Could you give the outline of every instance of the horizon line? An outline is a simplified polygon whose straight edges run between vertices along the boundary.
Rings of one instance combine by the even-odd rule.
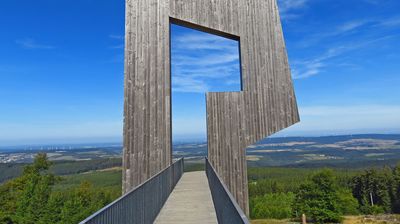
[[[105,142],[97,141],[99,142],[93,141],[71,142],[70,143],[61,141],[58,143],[45,143],[47,142],[39,143],[31,143],[2,145],[0,142],[0,149],[11,147],[15,148],[16,147],[24,147],[57,146],[78,146],[95,147],[99,145],[117,145],[123,146],[123,141],[103,141]],[[296,135],[274,136],[270,136],[263,139],[263,140],[267,139],[290,138],[311,138],[328,137],[351,136],[374,135],[400,135],[400,132],[396,132],[392,133],[360,133],[338,134],[332,134],[310,135]],[[207,139],[203,139],[199,138],[197,139],[193,138],[191,139],[183,140],[181,139],[173,141],[173,144],[180,143],[187,143],[200,142],[202,143],[207,142]]]

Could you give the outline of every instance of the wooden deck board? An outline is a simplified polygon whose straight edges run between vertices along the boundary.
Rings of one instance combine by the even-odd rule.
[[[204,171],[199,171],[197,172],[190,172],[184,173],[181,179],[178,183],[166,202],[156,220],[155,223],[160,224],[177,224],[181,223],[190,224],[198,223],[211,224],[217,224],[217,219],[213,202],[206,175]]]

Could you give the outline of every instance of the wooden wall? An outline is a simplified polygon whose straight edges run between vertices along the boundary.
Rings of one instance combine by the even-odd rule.
[[[171,120],[170,103],[171,99],[170,86],[170,65],[169,42],[169,18],[168,1],[152,0],[126,0],[125,69],[124,124],[123,169],[123,192],[127,192],[171,164]]]
[[[299,121],[299,117],[288,62],[276,0],[241,0],[239,4],[241,11],[239,29],[243,91],[239,93],[207,93],[207,126],[209,158],[244,211],[248,214],[248,197],[246,151],[246,147],[266,137]]]
[[[169,23],[172,22],[238,40],[240,44],[242,79],[242,92],[207,93],[207,123],[209,159],[244,211],[248,214],[247,171],[245,152],[246,147],[274,133],[299,121],[299,117],[288,62],[276,0],[126,0],[125,87],[123,185],[124,192],[136,186],[171,163],[171,104]]]

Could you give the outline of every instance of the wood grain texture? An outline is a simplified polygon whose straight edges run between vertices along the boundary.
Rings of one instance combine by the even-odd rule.
[[[209,159],[244,211],[248,214],[247,169],[245,151],[246,147],[274,133],[299,121],[298,111],[289,68],[287,55],[276,0],[126,0],[125,92],[124,121],[123,192],[125,192],[141,183],[171,163],[171,115],[170,32],[169,27],[170,21],[180,24],[240,41],[242,92],[218,93],[207,93],[207,127]]]
[[[207,124],[209,159],[232,193],[244,211],[249,215],[247,177],[246,148],[260,140],[299,121],[298,111],[289,68],[287,55],[276,0],[237,0],[239,8],[239,29],[242,77],[242,86],[243,90],[239,93],[207,93]]]
[[[164,168],[170,165],[172,160],[171,144],[170,81],[169,27],[169,9],[167,1],[153,0],[126,0],[125,66],[124,127],[123,168],[123,192],[126,192],[140,184]]]

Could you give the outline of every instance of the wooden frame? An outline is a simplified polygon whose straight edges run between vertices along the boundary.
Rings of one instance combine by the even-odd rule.
[[[125,73],[124,129],[123,190],[125,193],[172,163],[171,130],[170,26],[170,21],[230,38],[240,38],[242,92],[207,93],[207,128],[209,159],[243,210],[248,214],[247,169],[245,151],[246,147],[274,133],[299,121],[298,113],[276,0],[126,0]]]

